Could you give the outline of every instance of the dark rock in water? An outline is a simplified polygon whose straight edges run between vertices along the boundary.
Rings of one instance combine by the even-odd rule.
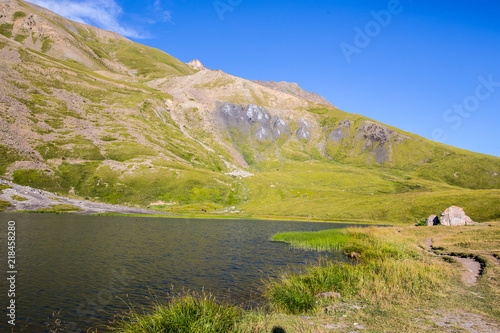
[[[305,140],[309,141],[311,134],[311,126],[307,121],[302,118],[298,121],[299,128],[296,132],[296,136],[298,139]]]
[[[425,225],[426,226],[432,226],[437,225],[441,222],[440,221],[438,217],[439,216],[434,215],[430,215],[427,219]]]
[[[441,225],[448,226],[456,226],[471,225],[475,224],[469,216],[467,216],[462,208],[457,206],[451,206],[444,211],[441,215]]]
[[[336,129],[331,131],[328,137],[328,140],[333,142],[338,143],[344,139],[344,134],[342,128],[340,128],[340,127]]]

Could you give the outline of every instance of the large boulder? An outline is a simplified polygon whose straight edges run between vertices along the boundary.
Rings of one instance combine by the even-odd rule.
[[[441,225],[450,226],[457,226],[470,225],[474,224],[471,218],[465,214],[463,209],[457,206],[451,206],[444,211],[441,215]]]
[[[427,219],[425,225],[426,226],[431,226],[438,225],[440,222],[439,218],[435,215],[430,215]]]

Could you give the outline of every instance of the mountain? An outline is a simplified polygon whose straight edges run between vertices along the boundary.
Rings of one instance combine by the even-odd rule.
[[[310,217],[314,218],[402,222],[411,223],[453,205],[461,206],[476,222],[500,218],[500,158],[466,151],[434,142],[365,117],[340,110],[320,96],[303,90],[295,83],[250,81],[220,71],[205,68],[199,60],[186,64],[160,50],[135,43],[117,34],[67,20],[45,9],[23,1],[0,0],[0,176],[20,184],[89,200],[191,214],[202,210],[236,211],[241,215]]]

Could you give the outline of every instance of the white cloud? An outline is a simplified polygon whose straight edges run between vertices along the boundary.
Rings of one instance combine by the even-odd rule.
[[[171,11],[165,10],[164,11],[161,5],[161,0],[155,0],[153,5],[156,13],[161,15],[163,21],[171,21],[172,17],[172,15]]]
[[[31,2],[48,9],[68,19],[78,22],[96,26],[102,29],[109,30],[116,32],[123,36],[135,38],[145,38],[141,34],[134,29],[120,23],[118,19],[124,10],[113,0],[85,0],[81,1],[75,0],[28,0]]]

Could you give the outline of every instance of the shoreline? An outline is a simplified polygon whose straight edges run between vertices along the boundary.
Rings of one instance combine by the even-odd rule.
[[[281,221],[326,223],[337,224],[363,224],[401,226],[401,224],[387,221],[353,220],[336,219],[326,220],[321,218],[294,216],[244,215],[238,215],[226,213],[185,214],[160,211],[156,210],[103,203],[61,196],[55,193],[33,188],[29,186],[19,185],[7,180],[0,178],[0,185],[6,185],[11,187],[0,191],[0,201],[10,202],[10,206],[0,212],[13,213],[17,212],[28,213],[58,213],[118,216],[163,217],[161,218],[170,217],[190,219],[234,219]],[[63,205],[69,206],[62,210],[57,210],[57,206]],[[11,196],[20,197],[28,200],[15,200]],[[67,208],[74,205],[74,209]]]
[[[4,212],[31,212],[35,213],[44,211],[57,213],[57,206],[61,207],[64,205],[65,209],[61,212],[76,214],[91,214],[114,213],[121,214],[154,215],[174,216],[177,214],[146,209],[101,203],[85,200],[77,199],[60,196],[55,193],[50,192],[16,184],[10,181],[4,179],[0,179],[0,185],[6,185],[10,187],[1,191],[0,196],[0,200],[8,201],[11,205],[4,210]],[[20,200],[16,200],[12,198],[14,196]],[[70,209],[71,205],[75,209]]]

